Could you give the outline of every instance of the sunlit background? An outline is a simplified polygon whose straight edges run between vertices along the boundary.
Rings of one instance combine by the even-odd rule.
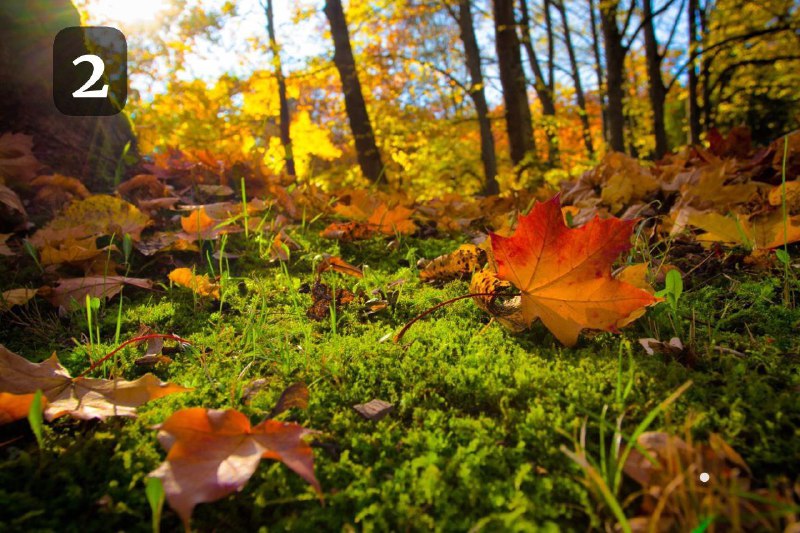
[[[184,71],[178,74],[179,79],[201,79],[211,82],[226,73],[245,77],[255,70],[271,68],[271,60],[265,47],[267,42],[265,9],[261,0],[238,0],[234,2],[227,0],[72,0],[81,14],[83,23],[90,25],[109,25],[120,29],[127,37],[131,61],[136,61],[143,51],[138,46],[158,41],[172,45],[169,39],[180,40],[180,35],[166,29],[180,19],[179,25],[193,24],[202,25],[202,18],[208,13],[234,14],[225,18],[221,27],[207,35],[201,35],[186,44]],[[274,0],[274,14],[278,41],[281,45],[284,67],[289,71],[301,65],[310,57],[326,53],[326,47],[319,25],[321,20],[303,20],[298,15],[304,8],[313,7],[317,2],[313,0]],[[146,100],[165,89],[159,75],[148,78],[133,75],[130,86]],[[155,57],[153,73],[169,71],[172,65],[168,58]]]

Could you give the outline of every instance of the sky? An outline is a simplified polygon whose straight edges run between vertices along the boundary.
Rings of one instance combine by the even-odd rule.
[[[199,78],[211,82],[227,72],[245,76],[256,69],[271,69],[270,56],[252,49],[247,40],[254,37],[266,43],[266,18],[260,0],[236,0],[237,16],[231,19],[221,30],[219,43],[200,42],[187,59],[185,78]],[[134,35],[147,29],[170,2],[161,0],[74,0],[74,4],[86,17],[86,24],[115,26],[129,37],[129,45]],[[297,0],[273,0],[278,41],[282,47],[282,57],[286,71],[301,67],[307,58],[327,53],[327,45],[315,20],[295,22],[293,17]],[[132,86],[146,97],[164,88],[147,84],[148,80],[132,79]],[[197,4],[214,9],[221,9],[226,0],[186,0],[188,5]],[[301,0],[304,5],[314,6],[317,2],[313,0]]]

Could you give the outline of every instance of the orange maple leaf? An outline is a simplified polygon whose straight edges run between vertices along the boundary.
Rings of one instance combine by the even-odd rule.
[[[199,503],[212,502],[242,489],[254,472],[262,458],[281,461],[307,481],[320,493],[320,486],[314,474],[312,447],[301,439],[313,431],[294,423],[286,423],[269,419],[253,427],[242,412],[231,410],[211,410],[203,408],[187,408],[176,412],[157,428],[159,441],[168,453],[166,461],[149,475],[161,479],[168,502],[182,519],[187,528],[194,507]]]
[[[523,317],[528,325],[538,318],[564,345],[571,346],[576,344],[579,333],[584,327],[616,332],[619,323],[641,308],[659,301],[648,292],[612,278],[611,264],[621,253],[630,249],[630,238],[635,222],[611,218],[603,220],[596,218],[580,228],[570,229],[564,223],[560,207],[560,200],[557,196],[549,201],[535,204],[528,215],[519,217],[517,229],[510,238],[491,233],[491,243],[500,278],[509,281],[521,291],[521,309]]]

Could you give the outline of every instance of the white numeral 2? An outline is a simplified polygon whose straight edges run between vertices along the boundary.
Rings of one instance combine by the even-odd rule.
[[[79,57],[73,61],[73,66],[83,62],[87,62],[91,63],[93,70],[92,74],[86,83],[71,94],[75,98],[107,98],[109,85],[105,84],[101,89],[86,90],[96,83],[101,77],[104,71],[105,66],[103,60],[98,55],[87,54]]]

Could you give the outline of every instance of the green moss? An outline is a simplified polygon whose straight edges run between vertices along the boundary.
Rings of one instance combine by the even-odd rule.
[[[121,338],[131,338],[142,323],[161,333],[176,333],[197,346],[175,354],[171,365],[154,369],[159,378],[195,388],[192,392],[167,397],[141,407],[139,419],[89,423],[64,419],[47,426],[45,451],[40,453],[29,435],[0,448],[0,530],[106,530],[148,531],[149,513],[142,480],[164,457],[152,427],[181,407],[238,408],[256,421],[264,417],[287,385],[303,380],[310,388],[309,408],[281,415],[318,430],[315,469],[325,491],[325,506],[301,479],[279,463],[264,462],[242,493],[196,508],[193,522],[197,530],[342,530],[489,530],[586,529],[593,504],[580,481],[578,468],[559,450],[587,417],[597,417],[607,403],[613,418],[624,412],[623,429],[629,431],[668,394],[690,378],[695,384],[654,427],[677,431],[690,413],[703,415],[693,429],[699,439],[715,431],[741,452],[762,484],[771,476],[800,471],[800,420],[797,325],[800,311],[781,306],[782,280],[743,275],[733,284],[721,278],[687,290],[679,304],[679,323],[658,308],[624,332],[634,345],[635,384],[624,406],[615,403],[619,336],[605,334],[583,339],[577,348],[564,349],[540,324],[519,336],[509,333],[466,300],[442,308],[413,326],[398,345],[385,338],[423,310],[468,291],[466,282],[453,282],[440,289],[420,284],[414,264],[419,256],[433,257],[456,247],[457,241],[403,238],[391,245],[384,239],[348,244],[321,240],[316,226],[292,235],[303,247],[285,268],[267,265],[254,243],[235,235],[226,249],[244,255],[232,263],[223,305],[197,298],[178,286],[162,292],[124,291]],[[312,322],[304,315],[312,299],[297,288],[313,281],[314,256],[323,252],[339,254],[348,261],[369,266],[362,280],[324,273],[323,281],[367,294],[402,279],[397,305],[365,319],[357,304],[339,311],[334,321]],[[32,325],[0,325],[4,344],[34,360],[41,360],[55,349],[73,374],[87,368],[87,350],[78,338],[86,330],[85,316],[75,312],[57,323],[60,334],[51,341],[30,342]],[[655,333],[667,338],[678,332],[692,345],[697,361],[692,369],[663,356],[647,356],[635,340]],[[118,299],[101,309],[101,340],[92,354],[96,357],[113,348]],[[395,411],[380,422],[366,421],[351,406],[376,398],[394,403]],[[143,348],[131,347],[119,353],[115,366],[130,379],[144,372],[133,363]],[[247,384],[262,378],[267,387],[243,401]],[[175,514],[166,508],[164,530],[180,528]]]

